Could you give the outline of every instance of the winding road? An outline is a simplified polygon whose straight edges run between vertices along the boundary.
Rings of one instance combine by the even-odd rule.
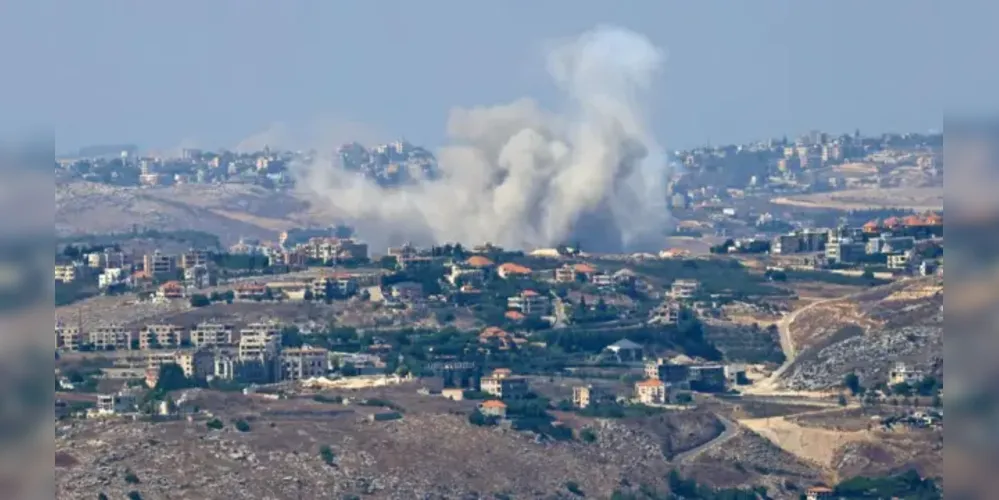
[[[723,426],[724,430],[715,438],[701,445],[689,450],[679,453],[673,457],[672,462],[677,463],[687,463],[695,460],[704,453],[720,446],[734,437],[738,434],[740,427],[738,424],[720,415],[715,415]]]

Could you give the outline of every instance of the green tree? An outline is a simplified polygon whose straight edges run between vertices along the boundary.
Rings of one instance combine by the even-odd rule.
[[[244,419],[240,419],[234,422],[234,426],[238,431],[243,433],[248,432],[251,430],[250,426],[247,421],[243,420]]]
[[[206,424],[207,427],[212,430],[221,430],[224,426],[223,422],[216,418],[208,421]]]
[[[860,394],[861,390],[861,386],[859,378],[855,373],[851,372],[844,377],[843,384],[854,396]]]
[[[187,388],[192,386],[191,381],[186,377],[182,368],[175,363],[167,363],[160,366],[158,379],[154,390],[159,393],[164,394],[167,392]]]
[[[189,301],[191,307],[196,308],[205,307],[211,305],[211,300],[203,294],[195,294],[190,297]]]
[[[596,442],[597,438],[596,432],[589,428],[585,428],[580,431],[580,438],[583,442],[590,443]]]

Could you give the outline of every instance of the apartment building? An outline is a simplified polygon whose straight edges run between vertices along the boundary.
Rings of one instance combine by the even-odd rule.
[[[577,274],[576,270],[574,266],[570,264],[565,264],[555,270],[555,281],[559,283],[571,283],[575,282],[577,278]]]
[[[73,325],[61,325],[57,324],[55,327],[55,348],[70,351],[78,351],[84,340],[84,338],[79,326]]]
[[[88,339],[90,344],[94,350],[127,350],[131,349],[134,334],[123,326],[113,324],[99,327],[92,330],[88,334]]]
[[[185,270],[193,268],[197,266],[202,266],[207,267],[211,262],[209,253],[207,251],[191,249],[181,255],[180,260],[180,267]]]
[[[239,365],[236,369],[239,377],[251,381],[267,382],[273,380],[277,374],[278,354],[281,349],[281,337],[279,325],[275,323],[252,323],[240,330],[240,338],[237,348]]]
[[[236,300],[251,301],[257,301],[262,300],[268,296],[268,290],[266,286],[261,284],[244,284],[236,287],[234,291],[234,297]]]
[[[542,316],[550,314],[551,308],[551,302],[549,297],[540,294],[532,290],[524,290],[519,294],[508,298],[508,308],[520,311],[526,316]]]
[[[198,349],[179,352],[176,356],[176,362],[184,372],[185,376],[194,380],[205,380],[210,376],[215,374],[215,357],[214,353],[207,349]]]
[[[143,256],[143,270],[153,277],[169,277],[174,275],[176,271],[176,260],[175,256],[162,253],[158,250],[151,254],[147,254]]]
[[[152,349],[178,349],[187,338],[187,333],[185,329],[179,325],[165,324],[150,324],[141,328],[139,332],[139,348],[143,350]]]
[[[280,354],[280,380],[300,380],[323,376],[327,373],[329,364],[329,351],[325,349],[304,346],[300,348],[287,348],[282,350]]]
[[[220,323],[207,322],[198,324],[195,328],[190,331],[191,344],[197,348],[209,346],[225,346],[234,344],[234,329],[233,325]]]
[[[133,264],[132,256],[124,252],[107,249],[101,252],[94,252],[87,254],[86,258],[88,267],[103,270],[109,268],[121,268],[125,269],[130,268]]]
[[[75,264],[72,263],[66,264],[55,265],[54,270],[54,279],[56,282],[67,283],[71,283],[77,279],[80,275],[80,268]]]
[[[866,254],[867,248],[866,244],[861,241],[856,241],[849,239],[839,239],[841,240],[832,241],[825,246],[825,256],[826,260],[832,263],[848,263],[856,261]]]
[[[692,300],[698,291],[700,286],[699,282],[695,280],[681,279],[676,279],[671,285],[669,294],[672,299],[677,300]]]

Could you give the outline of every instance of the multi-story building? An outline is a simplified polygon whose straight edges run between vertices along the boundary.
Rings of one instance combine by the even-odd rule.
[[[281,349],[281,335],[279,327],[276,323],[254,323],[245,326],[240,332],[240,337],[237,350],[239,365],[237,370],[239,377],[247,380],[269,382],[275,378],[278,359],[278,354]]]
[[[282,350],[280,354],[280,380],[300,380],[323,376],[327,373],[329,364],[329,352],[325,349],[306,346],[299,348],[287,348]]]
[[[846,263],[855,262],[861,258],[866,254],[866,246],[864,242],[847,239],[840,239],[842,240],[832,241],[826,245],[825,252],[825,257],[828,262],[833,263]]]
[[[165,299],[177,299],[184,298],[186,294],[186,290],[183,284],[177,281],[168,281],[159,287],[157,291],[157,297]]]
[[[106,289],[114,285],[124,282],[126,278],[126,274],[123,268],[113,267],[106,267],[98,277],[98,288],[102,289]]]
[[[574,266],[570,264],[565,264],[555,270],[555,281],[561,283],[571,283],[575,282],[577,278],[577,274],[576,270]]]
[[[190,331],[191,342],[194,347],[217,346],[226,346],[234,344],[234,328],[232,324],[215,323],[207,322],[198,324],[195,328]]]
[[[150,324],[141,328],[139,332],[139,348],[143,350],[152,349],[178,349],[187,337],[187,332],[182,326],[169,324]]]
[[[540,294],[532,290],[525,290],[517,295],[508,298],[508,308],[518,310],[526,316],[544,316],[550,314],[551,308],[551,302],[549,297]]]
[[[69,351],[78,351],[84,339],[79,326],[73,325],[65,325],[57,324],[55,327],[55,345],[57,349],[61,349]]]
[[[685,279],[676,279],[671,285],[669,294],[672,299],[677,300],[689,300],[693,299],[699,289],[700,285],[698,281]]]
[[[185,268],[183,271],[183,276],[185,285],[198,289],[201,289],[209,287],[213,285],[215,281],[211,268],[205,265],[197,265]]]
[[[110,249],[106,249],[101,252],[94,252],[87,254],[86,258],[88,267],[95,269],[119,268],[126,269],[130,268],[133,264],[133,260],[131,255],[120,251],[114,251]]]
[[[92,330],[88,333],[88,337],[89,343],[94,350],[127,350],[132,348],[133,333],[121,325],[113,324],[99,327]]]
[[[682,308],[680,304],[672,300],[667,300],[662,304],[651,312],[650,316],[649,323],[656,324],[675,325],[679,321]]]
[[[176,358],[176,362],[184,372],[185,376],[194,380],[205,380],[210,376],[215,374],[215,356],[212,351],[205,349],[197,349],[177,353]]]
[[[481,390],[498,398],[503,399],[511,399],[524,397],[530,392],[528,383],[526,379],[521,377],[506,375],[495,375],[481,379]]]
[[[423,288],[421,284],[416,282],[403,282],[394,284],[391,287],[391,294],[393,298],[405,302],[412,302],[421,300],[423,297]]]
[[[648,405],[665,404],[667,401],[667,388],[665,383],[657,379],[649,379],[640,381],[635,384],[635,390],[636,398],[640,403]]]
[[[190,249],[182,254],[180,260],[180,267],[185,270],[198,266],[203,266],[207,267],[210,263],[210,256],[208,252],[203,250]]]
[[[54,279],[56,282],[67,283],[71,283],[79,277],[80,273],[79,267],[76,264],[71,263],[67,264],[54,265]]]
[[[153,277],[170,277],[174,275],[176,271],[176,258],[171,255],[162,254],[158,249],[154,253],[144,255],[143,260],[143,270]]]

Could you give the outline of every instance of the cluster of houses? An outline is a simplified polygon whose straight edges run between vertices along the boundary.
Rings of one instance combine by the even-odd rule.
[[[217,279],[217,273],[212,263],[211,256],[207,251],[191,249],[178,255],[168,254],[157,251],[143,255],[140,259],[136,259],[133,254],[119,250],[106,249],[83,255],[82,259],[71,261],[57,260],[54,271],[56,282],[69,283],[82,279],[91,279],[95,276],[100,290],[107,290],[115,287],[136,288],[158,281],[173,280],[180,277],[187,287],[204,288],[214,285]]]
[[[886,266],[891,270],[917,272],[923,275],[931,274],[937,270],[937,263],[932,259],[921,259],[917,257],[917,245],[924,240],[943,236],[943,218],[935,212],[901,218],[891,217],[882,221],[878,220],[871,221],[860,227],[843,226],[833,229],[802,229],[777,237],[771,242],[770,249],[771,254],[787,254],[820,252],[826,264],[854,264],[875,257],[883,257]]]
[[[366,369],[380,372],[385,366],[377,355],[349,354],[346,360],[342,354],[311,346],[289,347],[282,345],[282,325],[276,322],[250,323],[238,329],[229,324],[206,322],[189,329],[177,325],[163,324],[147,325],[135,332],[118,325],[96,328],[84,334],[78,326],[56,325],[56,349],[71,351],[85,348],[126,351],[116,358],[116,366],[104,369],[106,378],[119,379],[145,379],[150,386],[155,385],[160,367],[166,364],[177,364],[189,379],[204,381],[220,380],[247,383],[267,383],[280,381],[309,379],[326,375],[340,363],[349,362],[362,372]]]

